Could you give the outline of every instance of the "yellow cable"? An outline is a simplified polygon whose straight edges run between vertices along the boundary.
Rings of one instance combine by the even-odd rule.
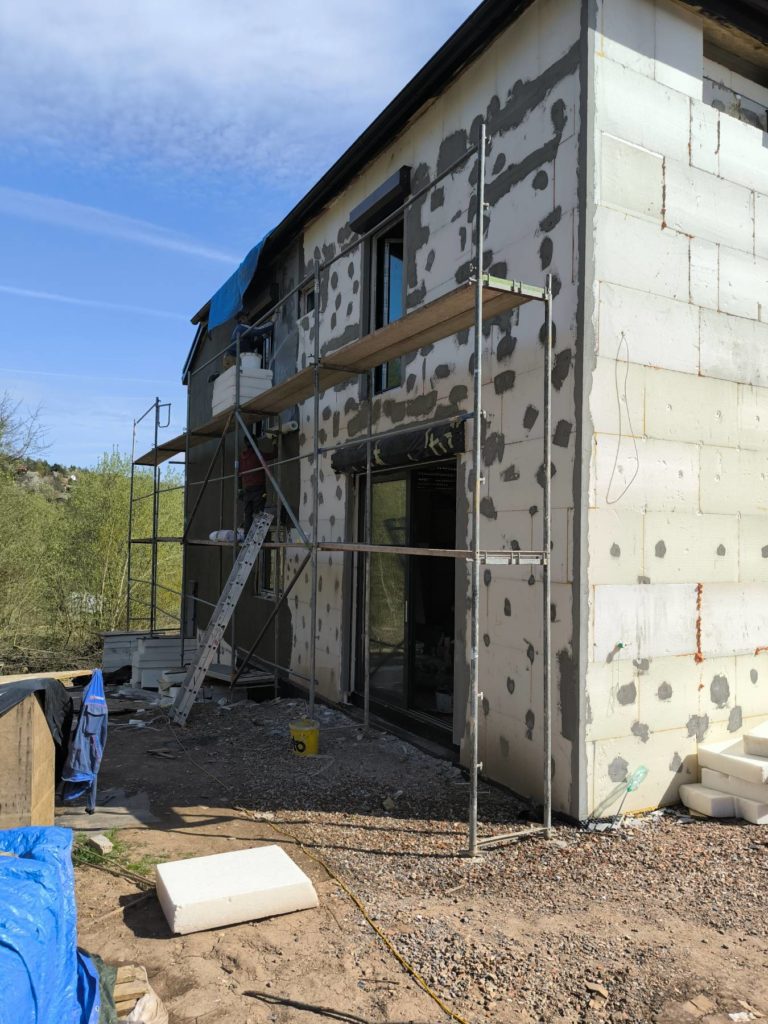
[[[304,844],[299,837],[287,829],[259,816],[254,812],[240,805],[234,805],[232,809],[261,824],[267,824],[279,835],[287,837],[299,847],[305,855],[322,867],[347,895],[359,910],[364,919],[403,968],[441,1009],[446,1015],[459,1024],[470,1024],[467,1020],[451,1009],[431,987],[417,970],[397,949],[391,940],[370,916],[363,902],[349,886],[321,856],[310,851]],[[196,761],[184,745],[169,720],[168,725],[172,735],[191,763],[208,775],[234,796],[234,789],[208,769]]]

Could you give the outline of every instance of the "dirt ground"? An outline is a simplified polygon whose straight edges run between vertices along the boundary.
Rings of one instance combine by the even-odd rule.
[[[139,730],[123,725],[129,716],[114,714],[99,786],[103,795],[112,787],[147,794],[156,823],[120,833],[135,855],[169,860],[279,842],[313,880],[321,903],[315,910],[182,937],[171,935],[154,895],[127,907],[141,892],[132,883],[87,866],[76,869],[80,944],[112,963],[143,963],[174,1024],[340,1021],[434,1024],[451,1020],[402,968],[346,894],[309,853],[327,861],[363,900],[371,917],[446,1003],[468,1024],[491,1022],[727,1022],[736,1013],[768,1014],[768,830],[738,822],[691,821],[674,814],[650,816],[620,830],[598,833],[558,824],[554,842],[535,836],[470,861],[463,856],[468,785],[459,769],[381,731],[363,737],[358,723],[335,711],[320,708],[322,756],[306,760],[290,753],[288,722],[306,712],[301,702],[283,700],[275,703],[196,707],[185,730],[172,730],[155,709],[142,714],[150,727]],[[483,834],[530,826],[526,806],[496,788],[481,786],[480,809]],[[269,820],[254,821],[232,807],[240,804]],[[172,759],[148,753],[162,748]],[[286,828],[305,848],[278,830]]]

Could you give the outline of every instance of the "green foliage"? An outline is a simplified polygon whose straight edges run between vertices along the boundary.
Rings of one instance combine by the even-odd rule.
[[[65,489],[45,478],[32,489],[20,482],[19,470],[5,464],[5,472],[0,471],[0,672],[62,668],[95,661],[101,645],[100,632],[125,628],[128,585],[128,521],[130,502],[130,459],[115,452],[104,455],[94,469],[74,470],[75,481],[67,481]],[[157,581],[170,590],[158,590],[158,628],[178,627],[179,597],[169,591],[181,589],[181,545],[165,544],[159,546]],[[133,536],[152,535],[152,475],[136,474]],[[171,489],[160,495],[159,535],[179,536],[183,529],[183,490]],[[132,577],[150,580],[151,545],[133,545]],[[137,583],[133,595],[137,601],[136,616],[145,615],[138,602],[149,599],[149,586]],[[176,488],[182,480],[172,471],[160,480],[163,488]]]
[[[155,866],[162,858],[147,854],[137,856],[131,849],[128,843],[121,839],[118,829],[112,829],[104,833],[105,837],[114,845],[111,853],[103,854],[94,848],[88,845],[88,834],[79,832],[75,836],[73,851],[73,860],[80,864],[109,865],[117,869],[122,869],[146,877],[152,876]]]

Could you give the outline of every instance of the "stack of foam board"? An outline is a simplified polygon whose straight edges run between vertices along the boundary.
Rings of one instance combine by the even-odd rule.
[[[198,648],[197,638],[184,640],[183,660],[179,636],[172,636],[154,637],[147,636],[139,638],[131,659],[132,673],[130,685],[147,689],[157,689],[163,671],[169,668],[188,664],[196,657]]]
[[[102,671],[111,672],[123,667],[131,665],[133,655],[139,638],[148,635],[142,631],[125,632],[113,631],[102,634],[103,644]]]
[[[740,817],[755,824],[768,824],[768,721],[735,740],[730,739],[719,743],[705,744],[699,747],[698,756],[701,773],[701,783],[680,786],[680,798],[688,808],[712,817]]]
[[[241,403],[255,397],[272,386],[272,371],[261,368],[261,361],[257,354],[248,353],[241,356],[240,371],[240,399]],[[236,366],[232,366],[221,373],[214,382],[212,400],[212,412],[214,416],[234,408],[236,393]]]

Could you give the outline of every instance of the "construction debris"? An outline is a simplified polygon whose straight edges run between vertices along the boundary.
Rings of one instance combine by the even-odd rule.
[[[752,730],[739,739],[710,744],[702,744],[699,748],[699,763],[701,767],[701,783],[681,785],[679,798],[690,810],[715,818],[739,817],[753,824],[768,824],[768,728],[764,724]]]
[[[114,850],[114,844],[104,835],[100,833],[88,836],[86,840],[86,845],[90,847],[105,857]]]

